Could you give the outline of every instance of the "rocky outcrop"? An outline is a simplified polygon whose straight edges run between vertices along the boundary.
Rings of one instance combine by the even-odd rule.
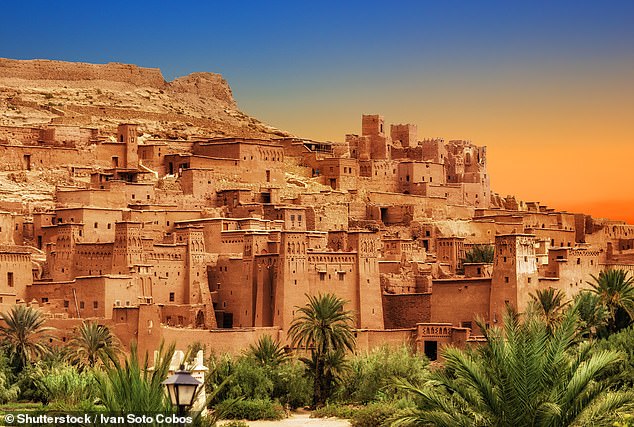
[[[197,72],[176,79],[168,84],[169,90],[176,93],[188,93],[203,98],[214,98],[224,103],[227,107],[234,108],[236,107],[230,86],[220,74],[205,72]]]
[[[113,134],[116,130],[118,123],[131,122],[137,123],[142,134],[158,138],[181,138],[205,136],[267,137],[289,135],[239,111],[228,83],[221,75],[207,72],[198,72],[166,82],[160,70],[119,63],[97,64],[67,62],[48,60],[17,60],[0,58],[0,126],[19,127],[38,127],[51,124],[97,128],[103,134]]]
[[[117,63],[100,64],[78,63],[48,60],[17,60],[0,58],[0,78],[16,78],[28,80],[64,80],[68,81],[91,80],[102,80],[129,83],[136,86],[143,87],[163,88],[166,84],[159,68],[145,68],[134,65]]]
[[[138,87],[151,88],[179,93],[189,94],[203,98],[215,98],[227,107],[232,108],[236,107],[229,85],[221,75],[213,73],[199,72],[175,79],[173,82],[166,82],[159,68],[145,68],[130,64],[115,63],[101,64],[78,63],[48,60],[17,60],[0,58],[0,78],[9,78],[31,80],[86,81],[93,81],[98,86],[98,82],[117,82],[129,84]]]

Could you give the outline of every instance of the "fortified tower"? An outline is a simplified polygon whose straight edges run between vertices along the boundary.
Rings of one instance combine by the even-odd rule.
[[[352,246],[357,248],[358,256],[357,260],[358,282],[357,288],[358,310],[358,314],[357,327],[364,329],[384,329],[384,323],[382,307],[382,293],[380,283],[380,278],[378,260],[380,241],[377,234],[369,231],[349,231],[349,242]]]
[[[138,169],[139,164],[138,153],[137,129],[138,125],[135,124],[119,124],[117,131],[117,141],[126,145],[125,158],[124,167],[128,169]]]
[[[465,238],[452,236],[454,237],[441,237],[437,238],[437,258],[439,262],[449,264],[451,272],[455,274],[458,269],[462,266],[462,261],[465,257],[464,242]]]
[[[391,138],[393,142],[399,141],[403,147],[415,147],[417,144],[417,126],[414,124],[392,124],[390,130]]]
[[[142,263],[143,249],[141,235],[141,223],[129,221],[115,222],[115,237],[113,249],[112,264],[112,274],[130,274],[132,265],[137,265]]]
[[[177,229],[175,233],[177,242],[186,244],[185,276],[185,281],[187,288],[184,294],[187,298],[185,304],[200,305],[200,309],[196,314],[196,327],[205,328],[209,328],[216,327],[216,323],[211,296],[208,285],[206,255],[203,230],[202,226],[195,226],[191,225]]]
[[[285,331],[287,331],[294,318],[296,307],[303,307],[307,302],[307,295],[309,292],[309,285],[307,251],[306,233],[299,231],[285,231],[281,233],[279,255],[279,273],[276,292],[274,299],[275,303],[275,310],[273,318],[273,324],[278,325]]]
[[[82,236],[83,224],[69,223],[57,224],[57,233],[56,242],[52,249],[52,253],[53,265],[50,271],[50,274],[53,281],[63,281],[75,279],[75,266],[74,257],[76,250],[76,243],[80,241]]]
[[[384,124],[384,118],[379,115],[362,115],[362,136],[366,136],[369,138],[370,156],[373,159],[389,159],[390,157],[388,143],[388,139],[385,135]]]
[[[277,312],[275,299],[278,261],[276,254],[268,254],[268,233],[260,232],[250,232],[244,235],[244,243],[242,280],[244,284],[242,291],[244,305],[241,309],[240,315],[247,316],[241,324],[262,327],[273,326],[273,313]]]
[[[490,310],[490,320],[494,323],[501,324],[505,312],[505,308],[507,304],[519,311],[524,311],[530,298],[530,294],[535,292],[538,286],[538,271],[535,250],[536,239],[534,235],[524,234],[510,234],[508,235],[496,235],[495,240],[495,252],[491,287]]]

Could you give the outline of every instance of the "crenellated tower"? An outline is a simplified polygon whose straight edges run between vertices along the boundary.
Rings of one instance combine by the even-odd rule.
[[[357,327],[365,329],[383,329],[384,325],[382,306],[382,292],[380,284],[379,264],[378,263],[380,243],[380,239],[378,233],[367,231],[351,231],[348,236],[348,240],[350,245],[357,250],[357,270],[358,274],[357,295],[357,302],[358,312]]]
[[[297,307],[303,307],[307,302],[307,295],[309,291],[309,287],[306,232],[285,231],[280,234],[279,263],[278,269],[279,273],[274,300],[276,309],[273,315],[273,323],[280,326],[282,330],[287,331],[294,317]]]
[[[530,294],[535,292],[538,286],[538,273],[535,246],[536,240],[534,235],[524,234],[510,234],[506,235],[496,235],[495,240],[495,250],[490,299],[490,321],[494,324],[502,321],[507,304],[521,312],[525,310],[530,298]]]
[[[143,263],[143,248],[141,236],[141,222],[123,221],[115,223],[115,238],[113,247],[112,266],[111,270],[113,274],[129,274],[133,271],[133,266]]]

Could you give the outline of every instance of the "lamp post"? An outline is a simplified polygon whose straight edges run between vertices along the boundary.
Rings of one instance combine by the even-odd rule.
[[[196,392],[198,388],[202,383],[196,379],[188,372],[184,370],[179,370],[162,382],[163,385],[166,386],[172,405],[176,406],[178,410],[178,416],[181,417],[185,415],[185,408],[192,405],[196,396]]]

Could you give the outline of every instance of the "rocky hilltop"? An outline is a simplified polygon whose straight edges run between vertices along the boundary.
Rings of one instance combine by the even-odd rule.
[[[47,60],[17,60],[0,58],[0,125],[30,126],[51,123],[95,127],[106,133],[113,133],[118,123],[130,121],[140,124],[140,130],[149,137],[168,138],[179,138],[195,136],[226,136],[267,137],[287,134],[243,113],[238,110],[229,85],[220,74],[199,72],[167,82],[158,68],[145,68],[134,65],[117,63],[99,64],[77,63]]]

